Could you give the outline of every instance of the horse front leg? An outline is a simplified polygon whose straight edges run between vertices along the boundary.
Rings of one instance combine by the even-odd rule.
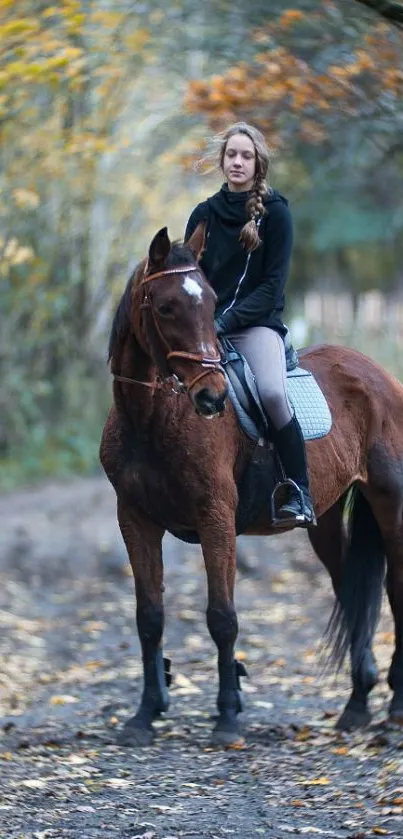
[[[137,606],[136,613],[137,625],[142,651],[144,684],[140,705],[134,717],[128,720],[119,738],[121,745],[141,746],[150,744],[154,736],[152,722],[159,714],[167,709],[169,705],[167,686],[169,679],[163,657],[161,642],[164,622],[163,601],[163,584],[162,539],[164,530],[156,525],[126,501],[118,498],[118,522],[128,553],[134,576]]]
[[[227,510],[215,509],[214,516],[207,517],[199,528],[199,532],[207,575],[208,591],[207,623],[209,631],[218,651],[218,665],[219,687],[217,701],[219,717],[213,733],[213,744],[228,746],[240,741],[240,733],[236,715],[243,710],[240,687],[240,675],[245,675],[244,667],[234,659],[234,648],[238,630],[238,623],[234,603],[234,589],[236,565],[236,536],[234,515]]]

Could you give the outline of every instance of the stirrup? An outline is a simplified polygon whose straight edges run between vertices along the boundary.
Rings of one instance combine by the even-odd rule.
[[[316,525],[316,518],[312,506],[312,516],[305,516],[305,501],[303,491],[294,480],[287,478],[275,484],[271,497],[271,521],[272,527],[277,528],[304,527]],[[277,515],[276,500],[276,496],[279,490],[288,486],[295,490],[299,500],[300,512],[294,515],[290,514],[289,516],[280,517]]]

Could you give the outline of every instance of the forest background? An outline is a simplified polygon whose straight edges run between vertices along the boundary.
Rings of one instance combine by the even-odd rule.
[[[299,338],[355,343],[402,377],[403,311],[403,4],[376,0],[235,0],[173,1],[157,0],[59,0],[54,6],[37,0],[0,0],[0,377],[0,488],[45,476],[91,471],[96,467],[100,432],[110,399],[111,387],[106,361],[107,339],[114,307],[136,262],[146,254],[152,235],[166,223],[172,238],[182,238],[186,219],[197,202],[220,186],[220,174],[197,166],[209,138],[233,120],[244,119],[262,128],[272,149],[271,183],[289,198],[296,232],[287,317]]]

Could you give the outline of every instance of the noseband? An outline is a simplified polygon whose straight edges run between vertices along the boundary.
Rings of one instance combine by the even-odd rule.
[[[197,382],[212,372],[219,373],[225,377],[224,371],[221,365],[221,359],[219,355],[213,356],[205,356],[200,353],[191,353],[180,350],[172,350],[161,330],[152,300],[147,291],[146,287],[149,282],[168,275],[186,273],[197,270],[197,266],[189,265],[153,273],[143,278],[139,286],[145,286],[145,293],[141,308],[146,308],[150,310],[156,332],[162,344],[166,350],[166,360],[168,364],[171,359],[179,359],[200,364],[204,369],[189,382],[183,381],[174,373],[164,377],[158,376],[155,382],[146,382],[115,374],[112,378],[121,382],[135,384],[140,384],[153,389],[164,389],[168,386],[174,393],[179,394],[185,393],[189,394]]]

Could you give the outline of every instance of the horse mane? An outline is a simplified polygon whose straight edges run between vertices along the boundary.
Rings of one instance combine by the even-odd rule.
[[[146,263],[143,259],[135,268],[127,283],[126,287],[119,302],[113,319],[108,346],[108,364],[115,354],[117,346],[121,347],[126,338],[129,333],[132,297],[132,292],[136,287],[142,274],[142,269]],[[179,240],[172,243],[170,251],[164,265],[164,268],[180,267],[181,265],[196,264],[194,254],[188,246]]]

